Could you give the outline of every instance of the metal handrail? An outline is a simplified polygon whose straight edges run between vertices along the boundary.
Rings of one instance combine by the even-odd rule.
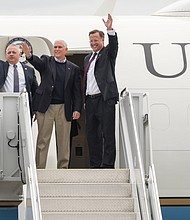
[[[137,128],[137,121],[135,113],[134,105],[132,96],[130,92],[126,92],[122,95],[119,106],[120,112],[120,129],[122,145],[124,147],[123,151],[127,158],[125,164],[129,166],[131,180],[135,187],[135,195],[137,196],[138,200],[139,209],[141,214],[141,220],[147,220],[151,219],[156,220],[161,220],[162,218],[159,204],[159,200],[156,181],[154,167],[152,162],[151,151],[150,149],[149,162],[149,168],[152,175],[147,175],[150,177],[146,180],[145,169],[145,165],[142,156],[142,147],[140,144],[139,136],[140,138],[139,132]],[[153,193],[152,194],[154,198],[149,194]],[[142,122],[143,124],[143,119]]]
[[[24,92],[20,95],[20,112],[19,110],[20,118],[20,125],[21,133],[20,131],[21,139],[21,143],[24,156],[24,165],[26,177],[26,183],[27,191],[26,189],[27,195],[26,194],[27,200],[31,200],[31,205],[26,202],[26,208],[25,206],[26,212],[25,217],[27,220],[27,210],[29,210],[30,214],[32,209],[32,220],[42,220],[41,208],[40,201],[38,185],[35,160],[32,131],[31,124],[31,119],[29,110],[29,106],[28,93]],[[31,213],[30,216],[31,218]]]

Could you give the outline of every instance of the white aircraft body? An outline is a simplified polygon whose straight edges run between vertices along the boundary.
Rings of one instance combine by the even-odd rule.
[[[119,48],[116,67],[116,73],[118,85],[120,91],[126,88],[131,91],[137,93],[148,93],[148,107],[150,110],[150,116],[152,137],[153,159],[155,164],[159,193],[159,197],[190,197],[190,179],[189,175],[190,165],[189,161],[190,155],[190,30],[189,32],[190,19],[182,17],[146,16],[141,17],[125,16],[114,16],[113,26],[118,35],[119,41]],[[88,34],[91,29],[100,29],[106,32],[105,27],[100,16],[34,16],[0,16],[0,58],[4,59],[4,52],[7,44],[11,41],[18,41],[22,38],[26,39],[32,44],[33,53],[38,55],[47,54],[52,54],[52,44],[57,39],[63,39],[68,43],[69,55],[76,54],[80,54],[84,55],[90,52]],[[107,45],[107,37],[104,44]]]

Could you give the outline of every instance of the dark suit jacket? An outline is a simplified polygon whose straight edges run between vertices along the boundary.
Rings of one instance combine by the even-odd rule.
[[[32,104],[32,97],[33,97],[38,86],[38,84],[36,78],[34,69],[28,66],[21,63],[24,72],[26,84],[26,91],[28,92],[29,100],[30,110],[31,116],[33,115]],[[0,89],[1,89],[5,82],[7,76],[9,65],[9,63],[4,61],[0,60]]]
[[[51,102],[52,98],[52,93],[54,88],[56,75],[56,62],[53,56],[42,55],[41,58],[38,57],[34,55],[28,60],[39,72],[41,77],[41,83],[36,91],[35,98],[34,96],[33,102],[33,106],[34,110],[38,111],[43,113],[46,112]],[[81,110],[82,104],[81,83],[80,74],[80,70],[78,66],[71,62],[67,60],[66,63],[66,73],[64,90],[65,112],[65,116],[68,122],[72,120],[72,115],[73,111],[77,111],[80,112]]]
[[[116,58],[118,50],[118,42],[117,33],[115,36],[109,35],[108,36],[109,40],[109,44],[101,49],[96,60],[94,71],[95,77],[100,90],[104,100],[114,104],[116,104],[119,98],[118,90],[115,75],[115,66]],[[86,66],[92,54],[90,54],[85,57],[84,62],[84,70]]]

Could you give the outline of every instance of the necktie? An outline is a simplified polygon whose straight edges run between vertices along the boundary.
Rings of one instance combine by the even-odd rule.
[[[97,54],[98,53],[94,53],[92,57],[89,61],[84,71],[83,82],[83,94],[85,94],[86,81],[87,77],[87,73],[93,60],[94,60]]]
[[[14,65],[14,92],[19,92],[19,78],[18,74],[17,65]]]

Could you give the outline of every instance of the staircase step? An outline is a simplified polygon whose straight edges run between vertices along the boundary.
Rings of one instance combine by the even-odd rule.
[[[59,169],[53,170],[44,169],[40,170],[37,170],[38,181],[39,187],[41,208],[42,212],[43,220],[90,220],[103,220],[107,219],[112,220],[136,220],[136,215],[134,212],[134,200],[132,197],[132,186],[129,182],[130,174],[128,169]]]
[[[89,182],[96,183],[94,182],[104,183],[108,183],[112,182],[119,183],[124,183],[129,182],[129,170],[127,169],[55,169],[57,170],[49,169],[39,169],[37,170],[38,182],[41,183],[82,183]]]
[[[111,212],[134,212],[134,199],[132,198],[85,198],[87,199],[81,198],[50,198],[52,199],[46,198],[42,198],[40,199],[42,212]]]
[[[94,213],[84,212],[80,213],[82,212],[63,213],[48,213],[48,212],[42,214],[43,220],[98,220],[96,219],[101,220],[136,220],[136,215],[135,213],[123,212],[111,212],[107,213],[99,212]]]
[[[116,184],[100,183],[93,184],[95,183],[83,183],[85,184],[79,183],[69,183],[71,184],[66,183],[62,184],[63,183],[40,183],[39,186],[39,190],[41,198],[46,197],[52,197],[50,198],[57,197],[97,197],[121,197],[119,198],[127,197],[131,197],[132,190],[131,188],[131,184],[129,183],[120,183]]]

